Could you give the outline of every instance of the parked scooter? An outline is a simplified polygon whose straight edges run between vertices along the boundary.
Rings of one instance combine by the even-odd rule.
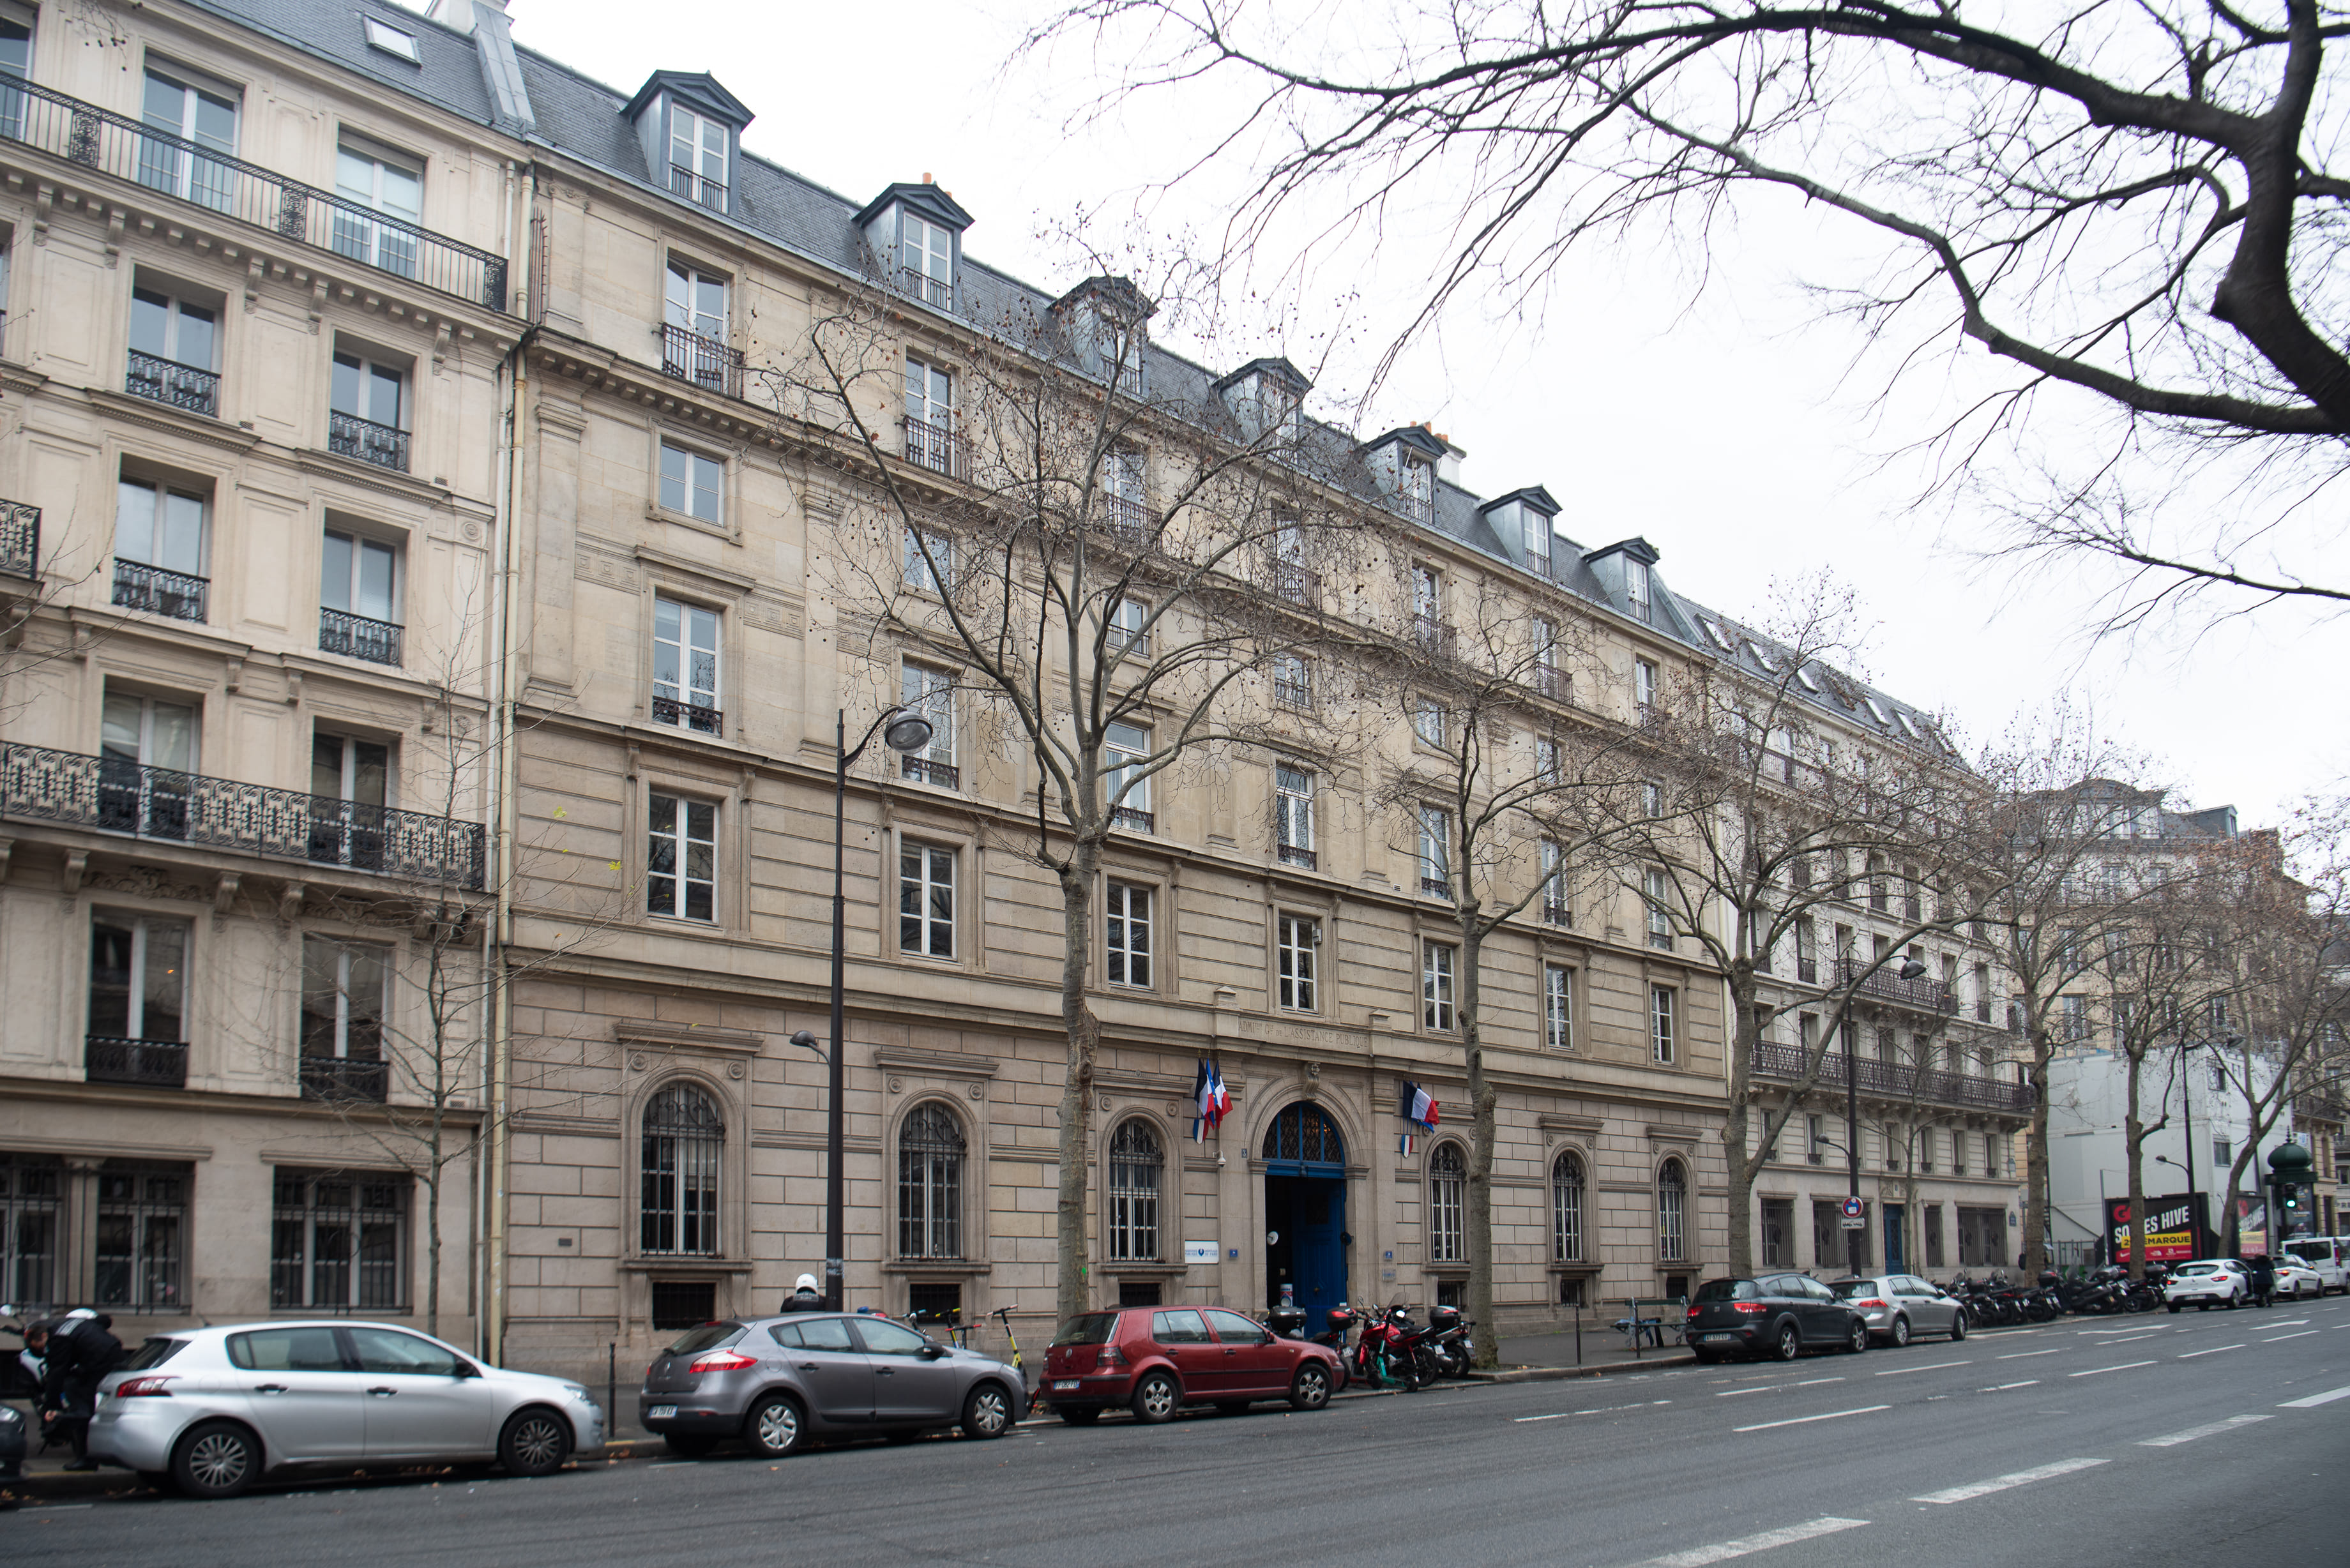
[[[1399,1304],[1384,1312],[1369,1308],[1357,1317],[1362,1329],[1357,1341],[1350,1368],[1354,1376],[1374,1386],[1402,1386],[1409,1390],[1419,1386],[1407,1345],[1410,1326],[1408,1308]]]
[[[1457,1379],[1466,1373],[1472,1360],[1473,1349],[1469,1332],[1474,1321],[1463,1318],[1457,1307],[1440,1305],[1430,1311],[1430,1341],[1441,1376]]]

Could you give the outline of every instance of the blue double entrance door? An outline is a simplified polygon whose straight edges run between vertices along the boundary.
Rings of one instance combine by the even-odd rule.
[[[1264,1142],[1266,1307],[1281,1305],[1285,1285],[1295,1304],[1308,1311],[1308,1332],[1321,1332],[1320,1314],[1347,1299],[1347,1190],[1344,1147],[1336,1127],[1321,1107],[1304,1100],[1284,1107],[1269,1129]]]

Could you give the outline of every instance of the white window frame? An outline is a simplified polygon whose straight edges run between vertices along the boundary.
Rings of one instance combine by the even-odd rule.
[[[1310,711],[1313,706],[1313,674],[1311,661],[1300,654],[1290,653],[1277,656],[1274,661],[1273,674],[1273,694],[1277,704],[1297,711]]]
[[[943,597],[943,588],[933,567],[942,568],[951,577],[953,572],[952,542],[949,536],[933,531],[908,525],[904,532],[904,586],[911,591]],[[927,543],[928,555],[923,551]]]
[[[1440,751],[1447,749],[1450,731],[1449,715],[1443,704],[1430,698],[1419,697],[1414,699],[1412,724],[1415,740],[1423,746]]]
[[[1669,986],[1652,984],[1650,1007],[1652,1057],[1658,1064],[1675,1065],[1678,1060],[1679,1027],[1677,990]]]
[[[663,722],[683,728],[714,731],[723,709],[722,691],[724,659],[723,614],[717,609],[657,591],[653,599],[651,694],[679,705],[676,717]],[[708,633],[709,683],[706,689],[695,683],[691,655],[702,649],[694,634],[705,628]],[[679,679],[665,683],[660,674],[660,657],[663,648],[673,651]],[[675,635],[665,638],[660,626],[664,607],[676,611]],[[712,714],[709,723],[693,722],[696,711]]]
[[[1656,709],[1659,675],[1659,667],[1653,660],[1637,657],[1634,660],[1634,677],[1636,715],[1642,721],[1648,720]]]
[[[956,730],[952,672],[909,659],[901,663],[900,706],[931,722],[931,738],[922,749],[902,756],[899,771],[904,777],[916,778],[939,787],[959,788],[961,780],[956,763]],[[951,771],[943,779],[935,770],[940,766]]]
[[[1687,1226],[1690,1196],[1688,1167],[1678,1158],[1669,1158],[1659,1167],[1657,1180],[1658,1225],[1658,1249],[1659,1263],[1683,1263],[1688,1262]]]
[[[1422,942],[1422,1022],[1426,1030],[1446,1033],[1457,1030],[1457,949],[1454,945],[1424,939]]]
[[[952,846],[903,836],[899,845],[898,951],[902,955],[950,961],[957,957],[959,918],[956,893],[958,851]],[[914,940],[909,942],[907,920],[914,921]],[[906,907],[911,894],[915,910],[910,915]],[[942,895],[945,913],[938,913]]]
[[[1571,1051],[1575,1048],[1572,992],[1574,971],[1569,965],[1545,964],[1544,977],[1544,1042],[1546,1048],[1558,1051]]]
[[[712,528],[725,527],[726,462],[664,433],[660,439],[655,496],[663,512],[691,519]],[[681,472],[673,478],[671,472],[672,452],[682,462]],[[700,510],[701,497],[709,496],[709,512]],[[674,504],[670,497],[674,485],[677,498]]]
[[[899,275],[910,294],[941,309],[950,308],[952,301],[954,231],[899,204],[900,227],[898,261]]]
[[[1452,898],[1449,864],[1450,842],[1450,813],[1440,807],[1421,805],[1416,813],[1419,834],[1419,868],[1421,885],[1419,890],[1421,896]]]
[[[1664,950],[1673,950],[1675,938],[1672,913],[1669,900],[1670,890],[1668,875],[1662,867],[1652,866],[1645,868],[1643,896],[1648,945]]]
[[[413,36],[395,28],[375,17],[363,16],[361,19],[366,42],[371,47],[413,64],[421,64],[420,48]]]
[[[647,913],[650,916],[713,925],[719,919],[716,896],[720,819],[719,803],[664,791],[652,791],[648,794],[646,871]],[[696,877],[691,873],[696,847],[707,851],[707,877]],[[708,901],[707,914],[691,913],[695,888],[705,889]],[[663,872],[654,869],[659,846],[665,844],[671,852],[671,870]],[[671,884],[666,908],[654,906],[656,882],[665,879]],[[696,811],[708,812],[707,836],[694,833]]]
[[[1151,640],[1146,626],[1153,608],[1148,600],[1127,597],[1118,599],[1109,607],[1107,642],[1109,652],[1123,655],[1148,656]]]
[[[1584,1261],[1584,1220],[1588,1184],[1587,1172],[1580,1154],[1569,1148],[1554,1157],[1551,1174],[1554,1262],[1576,1262]]]
[[[1104,971],[1107,984],[1147,990],[1153,989],[1153,909],[1155,889],[1148,885],[1110,878],[1105,882]]]
[[[1285,1010],[1305,1012],[1317,1012],[1318,950],[1321,941],[1321,921],[1317,917],[1284,912],[1277,916],[1276,980],[1278,1006]]]
[[[1541,844],[1540,859],[1542,873],[1541,904],[1543,919],[1549,924],[1572,925],[1569,891],[1566,883],[1566,861],[1563,846],[1555,841],[1546,839]]]
[[[331,216],[336,250],[369,265],[411,279],[417,273],[425,165],[412,155],[400,154],[348,133],[338,141],[336,195],[384,219],[374,223],[338,208]],[[411,183],[414,201],[413,209],[396,205],[388,190],[388,175],[404,176]],[[348,177],[354,171],[344,160],[365,169],[364,186]]]
[[[731,130],[723,122],[713,119],[673,99],[670,99],[666,157],[669,190],[711,210],[723,212],[727,209],[732,171]],[[706,160],[714,152],[722,173],[714,177],[706,172]],[[684,166],[676,162],[681,146],[691,161]],[[679,175],[687,177],[681,190]]]
[[[1145,727],[1115,722],[1106,725],[1102,747],[1104,809],[1139,813],[1148,816],[1151,812],[1151,777],[1130,777],[1149,756],[1152,745],[1151,732]]]
[[[334,960],[334,1012],[327,1057],[337,1060],[377,1061],[383,1059],[386,1032],[390,1029],[396,951],[392,947],[379,943],[359,942],[309,932],[304,936],[304,999],[313,995],[309,982],[309,961],[313,946],[330,950]],[[354,1059],[351,1034],[353,991],[351,974],[354,956],[367,955],[381,966],[380,993],[372,998],[375,1009],[375,1037],[370,1046]],[[300,1041],[305,1057],[310,1056],[307,1039]],[[305,1006],[305,1022],[310,1016]]]
[[[1315,853],[1315,812],[1316,776],[1312,771],[1293,763],[1277,759],[1274,764],[1275,803],[1275,835],[1277,850],[1302,851],[1306,864],[1312,866]]]
[[[671,254],[664,267],[664,322],[704,341],[723,346],[728,340],[731,314],[731,279],[712,272],[681,256]],[[718,309],[714,317],[702,308],[702,291],[714,287],[718,295]]]

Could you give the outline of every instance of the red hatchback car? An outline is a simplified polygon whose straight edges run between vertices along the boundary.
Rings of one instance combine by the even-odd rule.
[[[1047,1351],[1044,1383],[1036,1397],[1070,1424],[1090,1423],[1109,1407],[1128,1407],[1139,1422],[1165,1422],[1186,1405],[1212,1405],[1228,1414],[1242,1411],[1254,1399],[1284,1398],[1301,1411],[1324,1407],[1338,1378],[1337,1358],[1328,1346],[1279,1337],[1245,1315],[1219,1308],[1164,1306],[1123,1308],[1080,1314],[1064,1322]]]

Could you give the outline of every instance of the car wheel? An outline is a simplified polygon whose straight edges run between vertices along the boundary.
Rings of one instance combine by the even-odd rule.
[[[2226,1309],[2231,1311],[2236,1310],[2241,1303],[2239,1296],[2231,1293],[2228,1297],[2225,1303]]]
[[[1969,1324],[1968,1315],[1964,1309],[1954,1310],[1949,1334],[1950,1340],[1954,1343],[1965,1340],[1969,1331]]]
[[[252,1431],[235,1423],[223,1420],[201,1423],[182,1437],[172,1451],[171,1475],[179,1490],[192,1498],[213,1500],[234,1497],[246,1490],[263,1468],[263,1449]]]
[[[500,1461],[511,1474],[526,1477],[548,1476],[562,1468],[570,1457],[572,1438],[568,1424],[555,1411],[535,1407],[517,1413],[508,1420],[499,1438],[497,1451]]]
[[[1055,1407],[1055,1411],[1061,1420],[1066,1424],[1080,1426],[1092,1424],[1097,1421],[1102,1412],[1099,1407]]]
[[[1299,1410],[1317,1410],[1326,1406],[1331,1396],[1331,1385],[1327,1369],[1317,1361],[1310,1361],[1297,1367],[1288,1397],[1292,1408]]]
[[[664,1443],[670,1452],[684,1458],[699,1458],[708,1455],[716,1447],[717,1438],[705,1434],[684,1434],[672,1433],[664,1435]]]
[[[1173,1378],[1163,1372],[1154,1372],[1146,1376],[1138,1386],[1132,1397],[1132,1410],[1138,1421],[1148,1424],[1168,1421],[1176,1414],[1180,1406],[1180,1393]]]
[[[777,1459],[794,1452],[803,1444],[804,1418],[799,1404],[788,1395],[776,1394],[757,1402],[746,1415],[743,1432],[754,1454]]]
[[[1851,1321],[1845,1348],[1851,1354],[1863,1354],[1870,1348],[1871,1337],[1865,1320],[1856,1317]]]
[[[1896,1348],[1906,1348],[1911,1341],[1911,1329],[1906,1315],[1898,1315],[1892,1324],[1889,1335],[1889,1344]]]
[[[1800,1355],[1802,1345],[1798,1329],[1792,1321],[1782,1324],[1774,1343],[1773,1350],[1777,1359],[1785,1362],[1794,1362]]]
[[[965,1436],[976,1439],[994,1438],[1003,1436],[1013,1425],[1013,1406],[1006,1390],[999,1384],[989,1382],[976,1386],[966,1397],[961,1418],[961,1428]]]

